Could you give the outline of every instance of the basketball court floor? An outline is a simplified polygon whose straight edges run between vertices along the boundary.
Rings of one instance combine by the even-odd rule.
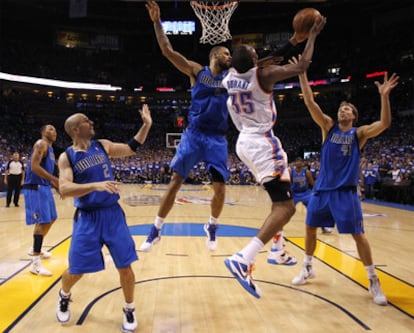
[[[299,203],[296,213],[285,229],[285,248],[299,260],[296,266],[280,266],[267,263],[268,244],[258,256],[253,274],[264,295],[258,300],[244,290],[225,268],[224,259],[241,249],[256,233],[270,210],[270,201],[265,191],[259,186],[227,186],[226,203],[220,220],[218,249],[214,252],[207,251],[203,226],[209,215],[209,200],[212,194],[210,187],[185,185],[178,194],[176,204],[166,219],[160,243],[156,245],[151,253],[138,253],[140,260],[133,264],[136,279],[135,296],[136,314],[139,324],[137,332],[169,333],[216,332],[294,333],[299,332],[391,332],[406,333],[414,331],[414,211],[412,207],[386,206],[371,201],[362,203],[366,230],[383,289],[389,300],[389,306],[376,306],[367,290],[368,286],[365,269],[358,258],[354,243],[349,235],[325,234],[319,233],[315,264],[317,277],[304,286],[292,286],[291,279],[300,272],[304,251],[304,221],[306,209]],[[32,243],[32,228],[25,225],[24,200],[22,195],[20,207],[5,208],[5,198],[0,209],[0,331],[20,333],[120,332],[123,300],[118,275],[107,249],[103,249],[107,270],[84,276],[72,290],[71,321],[63,326],[56,321],[55,312],[61,276],[67,265],[68,248],[71,240],[72,218],[74,211],[72,198],[62,200],[56,195],[59,218],[45,239],[44,248],[52,253],[52,258],[42,262],[54,274],[50,277],[41,277],[30,274],[30,257],[26,254]],[[122,185],[121,202],[138,249],[151,227],[165,186],[151,185]]]

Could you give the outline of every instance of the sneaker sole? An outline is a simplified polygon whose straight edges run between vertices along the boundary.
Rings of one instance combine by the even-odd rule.
[[[143,252],[151,252],[155,244],[156,244],[162,239],[159,237],[156,239],[151,243],[145,242],[140,246],[139,250]],[[146,247],[143,246],[146,244],[150,244],[150,246]]]
[[[276,261],[275,259],[267,259],[267,263],[276,265],[280,265],[293,266],[297,264],[297,261],[290,261],[281,263]]]
[[[238,274],[234,272],[231,266],[231,262],[229,259],[225,259],[224,263],[227,268],[237,280],[243,288],[256,298],[260,298],[261,296],[262,295],[258,294],[256,290],[251,288],[249,284],[244,281],[244,280],[240,278]]]

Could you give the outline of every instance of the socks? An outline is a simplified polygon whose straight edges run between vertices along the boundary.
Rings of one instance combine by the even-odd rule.
[[[134,302],[129,303],[125,302],[124,307],[124,309],[129,310],[133,310],[135,309],[135,305]]]
[[[304,265],[312,265],[312,261],[313,257],[312,255],[305,255],[304,260]]]
[[[278,232],[273,236],[273,240],[271,249],[274,251],[279,251],[283,250],[283,240],[284,242],[283,235],[283,230],[282,230]]]
[[[365,266],[366,272],[367,270],[368,278],[370,279],[377,278],[377,275],[375,271],[375,266],[373,265],[368,265],[370,266]]]
[[[263,242],[259,239],[259,238],[255,237],[247,244],[248,245],[239,252],[243,257],[246,260],[250,263],[253,263],[255,258],[260,251],[264,246]]]
[[[60,296],[63,298],[69,298],[71,295],[70,291],[69,293],[64,292],[61,288],[60,290]]]
[[[218,222],[218,218],[216,218],[212,216],[210,216],[209,223],[210,224],[217,224]]]
[[[156,217],[154,223],[155,227],[160,230],[161,229],[164,222],[164,218],[157,216]]]

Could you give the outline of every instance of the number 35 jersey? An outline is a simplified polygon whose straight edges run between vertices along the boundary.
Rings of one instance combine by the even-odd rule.
[[[258,80],[258,68],[255,67],[244,73],[239,73],[232,67],[222,82],[228,93],[227,106],[232,120],[237,129],[242,133],[265,133],[271,130],[276,122],[277,114],[272,92],[267,92],[262,89]]]

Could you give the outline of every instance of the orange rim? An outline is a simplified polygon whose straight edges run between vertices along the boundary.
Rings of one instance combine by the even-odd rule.
[[[197,7],[202,9],[213,10],[220,10],[235,6],[238,2],[239,1],[232,1],[226,4],[216,6],[212,6],[200,4],[196,1],[190,1],[191,4]]]

